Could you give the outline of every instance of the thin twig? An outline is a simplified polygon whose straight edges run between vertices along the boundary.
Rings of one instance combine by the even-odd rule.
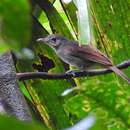
[[[106,74],[113,72],[113,71],[108,68],[106,69],[96,69],[84,71],[76,71],[75,73],[75,71],[72,73],[55,73],[55,74],[44,72],[29,72],[21,73],[17,73],[17,77],[19,80],[23,80],[36,79],[46,79],[50,80],[59,79],[67,79],[79,77],[91,76],[95,76],[99,75]],[[126,60],[128,61],[125,61],[117,65],[117,68],[122,69],[128,68],[130,65],[130,60]]]

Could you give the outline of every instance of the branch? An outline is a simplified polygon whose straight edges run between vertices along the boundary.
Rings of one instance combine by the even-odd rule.
[[[106,69],[96,69],[84,71],[76,71],[75,73],[75,71],[72,73],[62,73],[52,74],[45,72],[29,72],[21,73],[17,73],[17,78],[20,80],[37,79],[39,78],[42,79],[49,79],[47,80],[51,79],[49,80],[60,79],[67,79],[79,77],[91,76],[95,76],[99,75],[106,74],[113,72],[113,71],[108,68]],[[126,60],[128,61],[125,61],[117,65],[116,67],[120,69],[124,69],[129,67],[130,65],[130,60]]]
[[[7,114],[15,117],[20,120],[25,121],[32,121],[32,117],[27,104],[25,99],[18,85],[16,78],[17,78],[16,75],[15,67],[13,61],[12,55],[11,52],[7,52],[2,55],[0,55],[0,101],[1,99],[0,104],[1,108],[0,112],[3,108],[6,113]]]

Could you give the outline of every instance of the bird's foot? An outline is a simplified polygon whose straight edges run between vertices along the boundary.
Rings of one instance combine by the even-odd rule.
[[[78,70],[69,70],[65,72],[68,74],[72,74],[74,78],[76,76],[76,72],[78,72]]]

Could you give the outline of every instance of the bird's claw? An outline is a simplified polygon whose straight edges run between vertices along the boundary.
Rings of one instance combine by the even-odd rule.
[[[66,71],[67,74],[71,74],[74,78],[76,75],[75,73],[78,71],[74,70],[70,70]]]

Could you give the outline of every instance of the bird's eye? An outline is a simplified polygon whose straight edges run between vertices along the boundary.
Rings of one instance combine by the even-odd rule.
[[[54,42],[56,42],[56,38],[54,38],[50,39]]]

